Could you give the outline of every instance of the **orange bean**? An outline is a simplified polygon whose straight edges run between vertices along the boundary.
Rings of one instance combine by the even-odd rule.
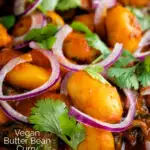
[[[88,14],[86,14],[77,16],[75,17],[75,21],[78,21],[84,24],[93,32],[94,30],[94,14],[92,13]]]
[[[120,3],[124,5],[130,5],[138,7],[148,6],[149,3],[150,5],[150,0],[119,0]]]
[[[69,79],[67,85],[68,92],[70,97],[71,97],[71,101],[74,106],[78,108],[85,113],[97,119],[107,122],[119,122],[121,119],[123,110],[121,102],[120,97],[115,87],[112,87],[112,86],[108,84],[104,84],[99,81],[94,79],[85,72],[83,71],[79,71],[74,73],[73,74]]]
[[[19,87],[25,89],[31,90],[36,88],[40,86],[46,82],[51,74],[51,69],[47,70],[41,67],[28,63],[24,63],[16,66],[13,70],[8,73],[5,80],[10,84],[14,86]],[[53,86],[52,89],[50,88],[49,90],[56,90],[58,89],[60,84],[60,80],[59,79],[58,83]]]
[[[17,37],[20,36],[21,36],[28,32],[30,27],[31,27],[32,21],[31,16],[25,16],[21,18],[14,27],[13,32],[12,31],[13,36]]]
[[[84,141],[79,145],[78,150],[115,150],[114,141],[114,139],[112,133],[107,131],[102,130],[90,127],[85,127],[86,129],[86,137]]]
[[[106,20],[107,37],[109,45],[113,47],[116,42],[120,42],[123,43],[125,49],[129,50],[130,52],[134,52],[138,46],[139,40],[140,42],[142,32],[141,29],[140,25],[137,20],[135,16],[126,8],[122,7],[121,5],[117,5],[108,11],[107,15]]]
[[[46,14],[47,17],[50,22],[60,27],[64,25],[64,21],[61,16],[60,17],[57,13],[50,11],[49,10]]]
[[[9,43],[10,45],[12,41],[12,37],[7,33],[7,29],[1,24],[0,25],[0,47],[5,47],[9,45]]]
[[[95,59],[98,53],[99,53],[98,51],[93,49],[89,47],[88,43],[85,38],[83,34],[81,33],[75,32],[71,32],[73,33],[69,34],[67,38],[65,39],[63,48],[64,52],[64,53],[67,57],[68,58],[74,60],[89,62],[90,62]]]

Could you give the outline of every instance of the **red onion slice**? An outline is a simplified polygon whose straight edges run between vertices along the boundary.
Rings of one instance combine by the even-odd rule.
[[[39,51],[46,57],[47,57],[51,65],[52,71],[51,75],[47,82],[46,82],[41,86],[40,87],[25,93],[16,95],[8,96],[3,95],[2,88],[3,82],[5,77],[7,73],[11,71],[15,66],[21,63],[23,63],[26,61],[21,59],[19,58],[21,57],[18,57],[10,61],[1,69],[0,74],[0,100],[6,100],[4,101],[13,100],[22,100],[24,99],[33,97],[38,95],[44,92],[49,88],[52,86],[58,81],[60,73],[60,68],[59,64],[56,59],[55,57],[50,51],[46,50],[37,50]]]
[[[28,32],[27,31],[24,35],[17,37],[14,38],[14,42],[17,43],[24,41],[24,37],[26,36],[29,31],[30,31],[35,28],[35,29],[42,28],[44,25],[45,27],[45,16],[41,13],[36,13],[31,15],[31,20],[32,22],[30,27],[28,31]]]
[[[150,150],[150,141],[147,140],[145,143],[146,150]]]
[[[93,9],[95,9],[99,7],[99,5],[103,5],[101,6],[103,7],[107,6],[105,7],[110,8],[116,5],[117,4],[117,0],[92,0],[92,5]],[[106,6],[103,6],[104,5]]]
[[[18,16],[19,15],[28,15],[32,13],[40,4],[42,1],[43,0],[36,0],[25,9],[26,0],[15,0],[14,7],[14,14]]]
[[[104,16],[105,18],[105,13],[107,9],[111,8],[116,5],[117,1],[116,3],[116,0],[93,0],[93,7],[97,8],[96,9],[95,11],[94,22],[95,26],[98,27],[100,23],[103,18]]]
[[[28,5],[30,6],[28,7],[27,8],[22,15],[27,15],[31,14],[35,9],[36,11],[36,9],[40,4],[42,1],[43,0],[35,0],[32,4]]]
[[[10,119],[22,122],[27,123],[28,123],[28,117],[25,116],[18,112],[14,109],[5,101],[0,101],[1,107],[4,112]]]
[[[101,0],[92,0],[92,8],[94,9],[98,8],[100,1]]]
[[[15,0],[14,5],[14,9],[13,10],[14,14],[18,16],[19,15],[24,13],[25,9],[25,4],[26,0]]]
[[[68,35],[69,34],[72,32],[72,28],[70,26],[66,25],[64,25],[59,31],[56,35],[56,41],[52,49],[53,52],[56,56],[61,65],[68,69],[72,71],[82,70],[88,66],[89,65],[77,65],[72,63],[68,60],[65,57],[63,53],[62,46],[63,48],[63,43],[65,39]],[[98,63],[94,65],[99,65],[105,68],[107,68],[114,64],[113,63],[117,61],[121,54],[122,54],[123,46],[122,44],[117,43],[114,48],[111,54],[105,59],[99,63]]]
[[[67,86],[68,79],[71,77],[72,73],[71,71],[67,73],[61,83],[60,92],[62,94],[67,96],[68,95],[68,91],[66,86]]]
[[[29,45],[29,41],[24,41],[26,42],[20,43],[18,44],[13,47],[16,51],[17,50],[27,47]]]
[[[144,52],[142,52],[143,48],[146,46],[150,46],[150,30],[148,30],[143,36],[139,44],[139,47],[138,48],[133,55],[137,58],[143,60],[145,57],[150,55],[150,51]]]
[[[107,55],[109,56],[104,59],[104,60],[97,64],[95,65],[99,65],[102,66],[105,70],[110,67],[118,60],[121,55],[123,51],[123,44],[117,43],[116,43],[114,48],[110,54],[111,55]]]
[[[126,130],[131,124],[134,118],[136,107],[136,93],[135,93],[132,91],[128,89],[124,89],[124,92],[128,99],[130,103],[130,105],[128,113],[126,118],[120,123],[116,124],[112,124],[104,122],[101,121],[91,117],[88,115],[82,112],[76,108],[75,107],[71,107],[70,112],[69,111],[70,116],[74,116],[77,120],[78,121],[86,125],[97,128],[100,128],[111,131],[112,132],[120,132]]]

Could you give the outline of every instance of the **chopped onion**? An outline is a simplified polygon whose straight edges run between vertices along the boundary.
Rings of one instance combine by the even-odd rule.
[[[25,9],[26,0],[15,0],[14,9],[14,14],[17,15],[28,15],[32,13],[40,4],[42,1],[43,0],[36,0]]]
[[[95,9],[99,6],[100,0],[92,0],[92,8]]]
[[[72,28],[70,26],[66,25],[64,25],[56,35],[56,41],[52,49],[53,52],[56,56],[61,65],[68,69],[72,71],[82,70],[88,66],[89,65],[79,65],[71,63],[67,58],[66,59],[63,53],[63,43],[65,39],[68,35],[69,34],[72,32]],[[122,53],[123,47],[123,46],[124,45],[117,43],[114,48],[112,52],[107,58],[100,62],[94,65],[98,65],[105,68],[105,69],[109,67],[115,63],[118,59]]]
[[[2,89],[3,83],[4,80],[7,73],[11,71],[14,67],[21,63],[27,62],[19,57],[15,58],[10,61],[1,69],[0,74],[0,101],[5,100],[3,101],[14,100],[22,100],[24,99],[33,97],[38,95],[44,92],[51,87],[58,81],[60,73],[60,69],[59,64],[56,59],[55,57],[50,51],[46,50],[37,50],[39,51],[46,57],[47,57],[51,65],[52,71],[51,75],[47,82],[46,82],[41,86],[35,89],[25,93],[16,95],[8,96],[3,95]]]
[[[28,32],[35,28],[43,28],[41,27],[45,26],[45,16],[41,13],[34,13],[36,14],[32,14],[31,17],[31,25],[29,29],[24,35],[17,37],[14,38],[14,42],[16,43],[23,42],[24,41],[24,37],[26,36]]]
[[[14,8],[13,11],[15,15],[19,15],[24,13],[25,9],[25,4],[26,0],[15,0],[14,4]]]
[[[67,96],[68,95],[68,91],[66,85],[67,87],[67,82],[70,77],[71,77],[72,73],[73,72],[68,72],[65,76],[63,80],[62,81],[60,89],[60,93]]]
[[[116,43],[114,48],[112,52],[111,51],[110,55],[107,55],[109,56],[104,59],[104,60],[97,64],[95,65],[99,65],[102,66],[105,70],[110,67],[118,60],[121,55],[123,51],[123,45],[119,43]]]
[[[146,96],[146,95],[150,95],[150,85],[149,87],[143,88],[141,91],[141,95]]]
[[[14,46],[14,49],[17,50],[27,47],[29,44],[29,43],[30,42],[26,41],[22,43],[20,43]]]
[[[8,102],[4,101],[0,101],[0,103],[1,107],[4,112],[10,119],[22,122],[27,123],[28,123],[28,117],[25,116],[18,112],[9,105]]]
[[[150,55],[150,51],[144,52],[142,52],[143,48],[146,46],[150,46],[150,30],[148,30],[143,36],[139,44],[139,47],[138,48],[133,55],[137,58],[143,60],[145,57]]]
[[[135,92],[128,89],[124,89],[124,92],[128,99],[130,103],[130,105],[127,116],[123,121],[117,124],[112,124],[104,122],[103,122],[92,117],[82,112],[76,108],[75,107],[71,107],[70,112],[69,111],[70,116],[74,116],[77,120],[78,121],[86,125],[97,128],[100,128],[111,131],[112,132],[120,132],[126,130],[131,124],[133,120],[135,115],[136,105],[136,100],[137,96]]]
[[[150,141],[147,140],[145,143],[146,150],[150,150]]]
[[[98,0],[93,0],[93,7],[97,6],[96,7],[94,19],[94,23],[96,27],[98,27],[100,23],[103,18],[104,16],[105,18],[105,14],[106,10],[116,5],[117,1],[116,3],[116,0],[100,0],[102,1]]]
[[[125,144],[126,146],[125,142],[122,142],[121,150],[125,150],[125,146],[126,148]]]
[[[115,0],[92,0],[92,7],[95,9],[99,7],[99,5],[102,5],[104,7],[107,6],[105,7],[110,8],[116,5],[117,3],[117,1]],[[104,5],[105,5],[106,6],[104,6]]]
[[[29,5],[22,15],[28,15],[32,13],[40,4],[42,1],[43,0],[36,0],[31,4]]]

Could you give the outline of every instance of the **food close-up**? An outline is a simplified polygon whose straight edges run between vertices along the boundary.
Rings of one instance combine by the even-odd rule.
[[[150,0],[0,0],[0,150],[150,150]]]

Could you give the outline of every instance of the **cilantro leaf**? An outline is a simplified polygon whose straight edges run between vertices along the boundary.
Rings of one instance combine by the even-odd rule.
[[[99,50],[102,54],[106,56],[106,54],[107,56],[110,52],[109,48],[105,45],[105,43],[101,41],[97,34],[89,33],[88,33],[84,36],[86,36],[86,40],[88,41],[89,46],[90,46],[96,49],[97,50]]]
[[[51,37],[47,39],[42,41],[39,43],[38,43],[41,48],[44,49],[51,49],[53,46],[56,40],[56,37]]]
[[[144,87],[150,86],[150,56],[149,56],[145,58],[144,62],[139,63],[137,69],[136,68],[138,79],[141,85]]]
[[[138,76],[138,79],[141,85],[144,87],[150,86],[150,72],[142,71],[141,72]]]
[[[145,70],[148,72],[150,72],[150,56],[147,56],[144,61]]]
[[[97,80],[104,84],[109,84],[108,81],[99,73],[103,71],[103,68],[99,66],[95,65],[90,65],[83,70],[86,71],[92,78]]]
[[[144,14],[141,9],[134,7],[127,7],[136,17],[140,24],[142,28],[142,30],[146,30],[150,28],[150,16],[148,14]]]
[[[68,10],[73,8],[77,8],[77,7],[81,6],[81,0],[59,0],[59,1],[56,7],[57,10],[62,11]]]
[[[27,34],[24,39],[24,40],[28,41],[33,40],[37,42],[39,42],[48,38],[54,35],[58,30],[56,26],[52,24],[48,24],[48,25],[40,29],[33,29],[28,33]]]
[[[78,145],[84,140],[85,136],[85,131],[84,127],[80,124],[76,122],[76,121],[73,117],[69,117],[67,108],[66,107],[65,103],[59,100],[47,99],[43,100],[38,101],[36,105],[32,110],[31,116],[29,118],[29,122],[33,124],[34,124],[34,129],[37,130],[45,132],[50,132],[55,134],[59,137],[71,147],[72,149],[77,150]]]
[[[15,16],[11,15],[7,16],[5,16],[0,18],[0,23],[4,25],[7,29],[9,29],[14,26],[15,22]]]
[[[114,83],[121,88],[129,88],[127,89],[134,88],[136,91],[139,87],[139,85],[137,77],[135,73],[136,69],[136,66],[129,68],[119,68],[113,67],[108,69],[108,76],[113,79]]]
[[[129,64],[136,61],[135,57],[128,51],[127,50],[123,50],[123,52],[119,59],[117,61],[114,65],[114,67],[125,67]]]
[[[85,33],[85,36],[87,41],[89,45],[90,46],[96,49],[97,50],[98,50],[105,56],[107,56],[110,52],[109,48],[105,45],[105,43],[101,41],[101,40],[98,36],[97,34],[92,33],[88,27],[82,23],[80,22],[74,21],[71,25],[72,28],[77,31]]]
[[[77,21],[74,21],[70,26],[75,30],[81,32],[87,33],[88,34],[92,33],[88,27],[82,23]]]
[[[57,5],[59,0],[42,0],[42,3],[40,4],[40,8],[45,12],[49,10],[50,11],[56,10],[55,9]]]

